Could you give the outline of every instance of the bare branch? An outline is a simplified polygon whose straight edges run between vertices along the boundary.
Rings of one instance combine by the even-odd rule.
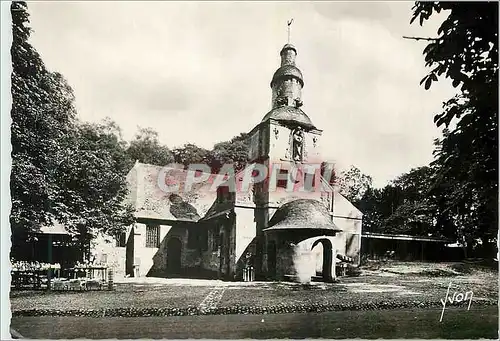
[[[410,39],[415,40],[419,41],[417,40],[433,41],[438,41],[439,39],[440,38],[435,38],[419,37],[413,37],[403,36],[404,39]]]

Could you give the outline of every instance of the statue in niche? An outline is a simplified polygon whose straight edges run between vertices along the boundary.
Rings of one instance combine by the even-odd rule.
[[[298,162],[302,161],[303,157],[303,151],[304,133],[301,127],[298,127],[292,131],[292,160],[296,162]]]

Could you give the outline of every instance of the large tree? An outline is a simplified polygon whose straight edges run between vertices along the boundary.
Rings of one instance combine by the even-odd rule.
[[[439,236],[442,234],[436,230],[437,219],[435,214],[436,208],[434,197],[430,196],[428,192],[429,191],[431,178],[433,171],[430,167],[425,166],[413,169],[408,172],[403,174],[391,182],[391,186],[398,192],[396,209],[392,209],[392,213],[383,221],[384,229],[389,232],[414,235],[427,235],[429,234]]]
[[[437,37],[431,39],[424,51],[426,65],[432,69],[422,82],[427,90],[440,77],[449,78],[454,86],[459,90],[458,94],[444,103],[443,111],[435,115],[435,122],[439,127],[443,126],[447,128],[442,139],[438,141],[433,166],[436,170],[433,187],[434,194],[441,198],[442,214],[455,216],[455,222],[468,246],[472,247],[479,237],[486,246],[495,240],[498,228],[498,41],[498,2],[417,2],[414,8],[412,21],[418,19],[421,25],[436,12],[446,11],[447,16],[437,31]]]
[[[72,89],[60,74],[48,71],[39,55],[29,42],[30,31],[26,2],[12,2],[11,9],[13,30],[12,57],[12,94],[11,127],[12,157],[11,188],[12,206],[10,219],[13,238],[21,238],[38,231],[42,225],[50,225],[57,221],[63,223],[68,230],[85,241],[99,232],[115,233],[133,220],[130,209],[124,202],[126,191],[125,175],[132,163],[125,153],[124,143],[119,138],[114,124],[93,125],[77,122],[74,104],[74,97]]]
[[[245,168],[247,164],[248,158],[249,143],[248,134],[242,133],[228,141],[216,143],[210,153],[209,160],[213,172],[218,172],[224,164],[233,164],[236,172],[237,172]]]
[[[348,170],[342,171],[338,177],[337,182],[340,187],[340,193],[346,197],[350,201],[356,206],[363,196],[366,191],[372,186],[372,178],[367,175],[362,173],[358,167],[352,166]]]
[[[140,128],[135,137],[131,142],[127,150],[128,155],[132,160],[144,163],[162,166],[166,166],[174,161],[174,155],[167,146],[161,144],[159,141],[157,132],[151,128]]]
[[[174,158],[175,162],[184,165],[186,168],[193,164],[203,164],[210,165],[210,151],[191,143],[187,143],[180,147],[174,148],[172,151]]]
[[[73,95],[71,89],[60,74],[49,72],[37,52],[28,41],[30,36],[29,19],[26,2],[12,2],[11,7],[13,35],[11,50],[12,62],[11,89],[12,93],[11,126],[12,162],[11,185],[12,208],[10,219],[13,233],[21,230],[30,231],[38,228],[44,224],[51,224],[54,218],[64,213],[65,207],[56,200],[61,190],[56,181],[56,175],[59,162],[66,157],[66,145],[68,133],[74,128],[75,110],[73,106]]]
[[[133,210],[127,201],[128,190],[126,180],[126,176],[132,165],[131,161],[126,152],[126,143],[122,140],[119,129],[114,122],[108,120],[101,123],[89,123],[81,122],[71,136],[71,157],[61,163],[58,176],[60,186],[65,189],[58,201],[65,205],[67,215],[65,221],[68,230],[79,237],[81,245],[88,245],[89,241],[99,233],[104,233],[110,235],[116,235],[133,222]]]

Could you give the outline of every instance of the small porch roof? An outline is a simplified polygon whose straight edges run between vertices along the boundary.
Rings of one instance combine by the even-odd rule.
[[[334,232],[341,232],[342,230],[336,226],[331,217],[327,208],[319,201],[311,199],[297,199],[283,204],[275,213],[269,222],[269,228],[262,230],[264,231],[297,229],[320,230],[328,230]]]

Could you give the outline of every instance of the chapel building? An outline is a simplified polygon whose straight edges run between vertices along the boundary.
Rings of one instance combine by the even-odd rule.
[[[129,200],[135,208],[136,222],[113,244],[96,241],[93,249],[96,256],[114,268],[116,276],[139,276],[217,278],[242,281],[244,269],[252,267],[257,280],[281,280],[301,277],[329,281],[335,277],[335,265],[341,262],[349,262],[356,266],[360,260],[362,213],[313,169],[310,173],[305,166],[321,163],[320,147],[323,133],[303,110],[302,90],[305,82],[302,73],[296,65],[297,48],[287,43],[280,52],[281,63],[271,80],[271,109],[249,133],[249,164],[265,165],[270,174],[276,168],[277,180],[268,175],[265,180],[250,184],[248,189],[240,190],[247,170],[241,172],[213,191],[214,175],[207,176],[207,180],[196,184],[188,191],[168,193],[161,189],[159,182],[166,180],[183,188],[187,176],[184,170],[166,175],[160,166],[136,163],[127,176],[130,191]],[[299,190],[290,190],[290,184],[304,186]],[[236,191],[232,191],[229,183],[236,184]]]

